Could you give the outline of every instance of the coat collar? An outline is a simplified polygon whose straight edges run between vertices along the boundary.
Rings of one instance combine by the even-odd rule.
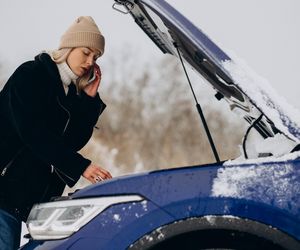
[[[57,66],[55,62],[51,59],[50,55],[46,53],[41,53],[35,57],[35,62],[41,65],[45,70],[47,74],[45,77],[49,77],[50,79],[48,80],[52,81],[56,88],[59,95],[59,96],[64,97],[65,95],[65,91],[63,87],[63,83],[60,77],[59,71]]]

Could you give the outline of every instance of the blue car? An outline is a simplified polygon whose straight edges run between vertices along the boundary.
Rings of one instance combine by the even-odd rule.
[[[176,168],[125,176],[95,184],[54,201],[35,205],[32,209],[27,222],[30,240],[22,249],[93,250],[156,249],[245,249],[300,250],[300,155],[299,151],[300,129],[298,118],[285,102],[273,92],[269,86],[244,65],[223,51],[202,32],[164,0],[115,0],[112,7],[120,12],[127,13],[163,53],[167,53],[178,57],[187,76],[187,83],[192,87],[185,66],[189,65],[204,78],[216,92],[216,101],[227,103],[230,109],[249,124],[242,145],[240,158],[221,162],[200,105],[194,95],[197,110],[206,132],[216,161],[211,164]]]

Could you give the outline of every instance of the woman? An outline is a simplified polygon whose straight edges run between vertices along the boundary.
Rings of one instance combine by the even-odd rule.
[[[95,62],[104,53],[104,38],[92,18],[83,16],[78,18],[65,33],[62,37],[58,50],[36,56],[34,61],[25,62],[12,75],[0,93],[0,215],[0,249],[14,249],[18,247],[20,242],[21,220],[25,221],[33,204],[48,201],[52,197],[61,195],[65,186],[71,187],[77,182],[81,175],[93,183],[102,180],[111,178],[110,173],[77,153],[89,140],[99,116],[103,111],[105,107],[97,92],[101,78],[100,69]],[[90,81],[92,72],[95,76]]]

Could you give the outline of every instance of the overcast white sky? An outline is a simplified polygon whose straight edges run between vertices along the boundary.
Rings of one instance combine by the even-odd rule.
[[[298,68],[300,55],[300,14],[300,0],[228,0],[224,1],[218,0],[167,0],[188,18],[222,48],[232,50],[260,75],[268,79],[271,84],[292,104],[300,110],[300,102],[298,97],[300,88],[300,77]],[[43,49],[56,48],[61,35],[77,16],[84,15],[92,15],[102,30],[107,42],[105,61],[111,55],[130,46],[135,47],[141,52],[132,56],[152,60],[161,53],[135,24],[129,16],[120,14],[112,9],[113,0],[53,0],[49,1],[33,0],[0,0],[0,28],[1,32],[0,63],[5,64],[6,73],[10,74],[15,67],[20,63],[31,58]]]

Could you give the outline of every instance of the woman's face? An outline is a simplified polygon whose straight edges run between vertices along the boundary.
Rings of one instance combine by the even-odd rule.
[[[99,56],[99,52],[96,50],[91,48],[83,47],[73,48],[69,55],[67,59],[67,63],[73,72],[75,74],[79,77],[80,77],[87,73],[91,67],[95,64],[96,61]]]

